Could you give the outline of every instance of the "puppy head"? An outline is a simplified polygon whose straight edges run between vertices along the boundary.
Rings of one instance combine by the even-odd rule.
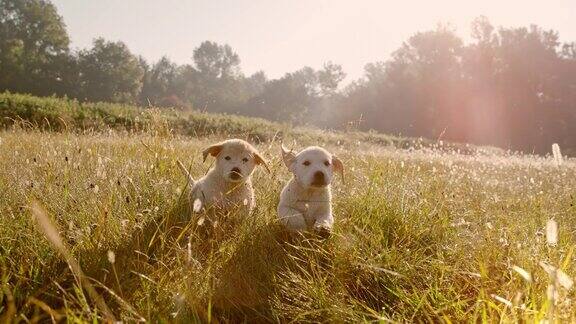
[[[314,146],[306,148],[297,154],[288,150],[282,146],[282,155],[285,164],[294,175],[299,184],[306,188],[324,188],[331,184],[334,172],[339,172],[343,178],[343,163],[336,157],[323,148]]]
[[[205,161],[208,155],[216,157],[215,170],[218,173],[228,182],[242,182],[247,180],[251,175],[256,165],[262,165],[269,171],[268,165],[255,148],[247,142],[239,139],[231,139],[213,145],[203,150],[203,160]]]

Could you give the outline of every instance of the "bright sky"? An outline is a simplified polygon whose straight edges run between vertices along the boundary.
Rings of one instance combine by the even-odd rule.
[[[240,55],[242,69],[247,75],[262,69],[270,77],[277,77],[305,66],[320,68],[326,60],[341,64],[351,79],[361,77],[365,63],[388,59],[390,54],[414,33],[435,28],[438,23],[448,23],[455,27],[460,36],[469,37],[471,20],[480,15],[486,15],[495,26],[527,26],[534,23],[544,28],[558,30],[562,41],[576,41],[576,0],[549,0],[545,1],[527,0],[403,0],[395,1],[373,0],[186,0],[53,0],[64,19],[75,48],[89,47],[94,38],[101,36],[109,40],[123,40],[133,52],[154,61],[165,55],[179,64],[191,62],[193,49],[205,40],[227,43]]]

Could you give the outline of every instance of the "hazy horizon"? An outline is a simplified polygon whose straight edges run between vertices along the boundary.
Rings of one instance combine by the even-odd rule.
[[[536,3],[529,3],[516,0],[503,3],[493,0],[489,0],[482,3],[446,0],[432,4],[404,1],[392,5],[376,0],[366,0],[355,2],[321,0],[317,1],[268,1],[260,0],[241,2],[227,0],[215,2],[189,2],[181,0],[171,0],[162,2],[129,0],[121,1],[54,0],[70,34],[73,49],[89,47],[94,38],[103,37],[108,40],[125,42],[133,53],[154,61],[165,55],[177,63],[190,63],[193,49],[205,40],[229,44],[240,56],[242,69],[246,75],[262,70],[272,79],[305,66],[320,68],[326,60],[341,64],[348,75],[347,81],[360,77],[366,63],[384,60],[406,40],[417,32],[433,29],[440,23],[449,24],[455,28],[459,36],[468,39],[472,20],[482,14],[496,26],[514,27],[536,24],[544,28],[559,31],[561,41],[576,41],[576,23],[572,16],[576,11],[576,3],[564,0]]]

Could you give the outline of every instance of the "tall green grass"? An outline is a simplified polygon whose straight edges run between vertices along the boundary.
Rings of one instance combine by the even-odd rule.
[[[191,166],[192,175],[198,179],[211,165],[201,162],[201,148],[226,137],[245,136],[248,123],[263,123],[271,135],[283,126],[260,121],[226,116],[197,115],[222,121],[239,121],[228,134],[224,129],[194,137],[176,131],[163,113],[152,124],[88,123],[71,131],[80,110],[91,110],[71,101],[8,95],[1,103],[31,113],[0,133],[0,313],[3,319],[26,321],[95,321],[107,319],[60,251],[44,236],[44,229],[35,219],[32,207],[36,203],[58,230],[66,248],[117,319],[180,322],[237,321],[288,322],[430,321],[434,322],[576,320],[573,288],[568,284],[575,274],[574,261],[576,210],[576,162],[567,158],[559,167],[552,158],[467,152],[466,156],[455,149],[432,150],[428,148],[400,149],[359,140],[348,134],[301,130],[303,135],[291,133],[284,139],[297,148],[319,142],[344,159],[347,181],[334,180],[335,233],[325,242],[311,237],[287,238],[276,220],[277,196],[290,175],[280,161],[278,140],[268,136],[256,146],[270,162],[272,172],[255,171],[254,181],[258,205],[253,215],[219,215],[216,227],[189,217],[185,180],[175,163],[178,159]],[[122,117],[134,121],[143,112],[134,108],[104,105],[107,115],[116,107]],[[546,230],[547,224],[558,224],[558,241],[554,242]],[[345,145],[331,138],[348,137]],[[62,118],[60,132],[51,132]],[[187,121],[194,125],[197,117],[188,117]],[[54,118],[41,122],[51,111]],[[46,111],[39,114],[33,102]],[[133,116],[121,115],[134,109]]]

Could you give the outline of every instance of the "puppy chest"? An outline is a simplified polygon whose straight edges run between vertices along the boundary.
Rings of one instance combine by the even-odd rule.
[[[251,188],[243,186],[242,187],[225,190],[205,190],[204,195],[205,200],[210,204],[213,204],[219,207],[228,208],[245,205],[250,207],[253,203],[253,194]]]
[[[298,210],[303,214],[308,217],[314,217],[319,214],[323,213],[327,210],[327,206],[328,202],[326,200],[318,199],[298,199],[295,204],[296,209]]]

